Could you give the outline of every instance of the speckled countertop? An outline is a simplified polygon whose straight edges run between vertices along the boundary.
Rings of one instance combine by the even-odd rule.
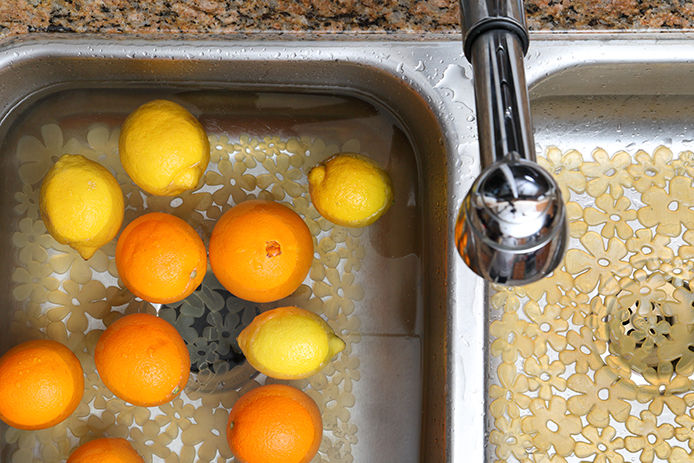
[[[414,34],[420,37],[459,34],[459,11],[458,0],[172,0],[0,0],[0,39],[33,32],[135,33],[140,34],[213,34],[218,35],[275,31],[298,35],[302,33],[329,33]],[[526,0],[526,7],[530,30],[605,29],[681,29],[694,27],[694,3],[689,0]]]

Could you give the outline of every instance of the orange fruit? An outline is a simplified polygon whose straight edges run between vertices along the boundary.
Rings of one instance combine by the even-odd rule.
[[[300,216],[286,206],[276,202],[264,200],[249,200],[234,206],[221,217],[216,224],[211,235],[209,247],[210,261],[214,274],[222,285],[237,297],[255,302],[269,302],[279,300],[293,293],[300,285],[308,274],[313,258],[313,241],[310,231]]]
[[[187,384],[190,368],[190,357],[184,341],[175,328],[169,322],[150,314],[136,313],[122,317],[110,325],[102,334],[97,342],[94,357],[97,370],[102,380],[109,390],[118,397],[132,404],[146,407],[160,405],[174,399]]]
[[[44,429],[55,425],[67,418],[77,407],[82,398],[84,390],[84,380],[82,367],[76,356],[63,344],[50,340],[35,340],[22,343],[12,348],[0,358],[0,419],[11,426],[20,429],[29,430]]]
[[[98,438],[82,445],[72,452],[66,463],[144,463],[144,459],[136,452],[128,441],[120,438]]]
[[[315,402],[303,392],[293,387],[279,384],[257,387],[244,394],[233,406],[229,417],[227,429],[227,439],[232,452],[238,459],[245,463],[308,463],[318,451],[323,432],[320,412]]]
[[[115,258],[119,275],[125,285],[132,293],[146,301],[165,304],[180,301],[192,293],[202,283],[207,267],[207,256],[204,244],[194,229],[183,220],[170,214],[155,212],[138,217],[125,227],[117,242]]]

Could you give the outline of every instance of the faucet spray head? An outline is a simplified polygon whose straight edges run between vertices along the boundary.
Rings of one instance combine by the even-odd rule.
[[[549,274],[561,261],[567,241],[567,234],[564,205],[559,187],[549,173],[533,162],[521,159],[504,159],[486,168],[477,179],[468,193],[460,209],[455,231],[458,251],[465,262],[475,273],[492,282],[509,285],[521,285],[533,282]]]

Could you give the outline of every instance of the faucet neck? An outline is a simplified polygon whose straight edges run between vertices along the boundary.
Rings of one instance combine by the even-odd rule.
[[[461,8],[465,53],[473,68],[477,119],[482,169],[504,159],[522,159],[535,160],[534,143],[523,59],[528,47],[528,36],[522,0],[461,0]]]
[[[535,160],[534,140],[529,107],[529,101],[525,78],[522,45],[515,34],[502,30],[490,30],[477,38],[473,45],[471,58],[474,76],[475,97],[480,150],[482,169],[502,159],[519,159]]]
[[[503,30],[511,32],[517,36],[524,54],[527,52],[529,41],[523,3],[523,0],[460,0],[463,32],[463,39],[465,55],[472,62],[472,48],[475,40],[486,32],[492,30]]]

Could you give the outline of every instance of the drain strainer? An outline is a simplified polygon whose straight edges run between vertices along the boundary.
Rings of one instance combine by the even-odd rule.
[[[240,378],[244,381],[257,374],[248,364],[236,341],[237,336],[253,319],[262,309],[255,304],[235,297],[219,283],[212,272],[208,272],[202,284],[187,298],[175,304],[162,305],[158,315],[173,324],[182,336],[189,350],[191,361],[191,372],[199,387],[217,389],[238,387],[237,381],[230,382],[231,377],[237,379],[241,369]]]
[[[608,349],[606,363],[616,369],[618,374],[631,380],[637,385],[671,385],[676,377],[694,379],[694,295],[689,280],[673,273],[649,272],[639,269],[628,283],[622,285],[621,290],[607,301],[607,314],[604,320],[607,330]],[[680,382],[685,390],[691,389],[690,382]]]

